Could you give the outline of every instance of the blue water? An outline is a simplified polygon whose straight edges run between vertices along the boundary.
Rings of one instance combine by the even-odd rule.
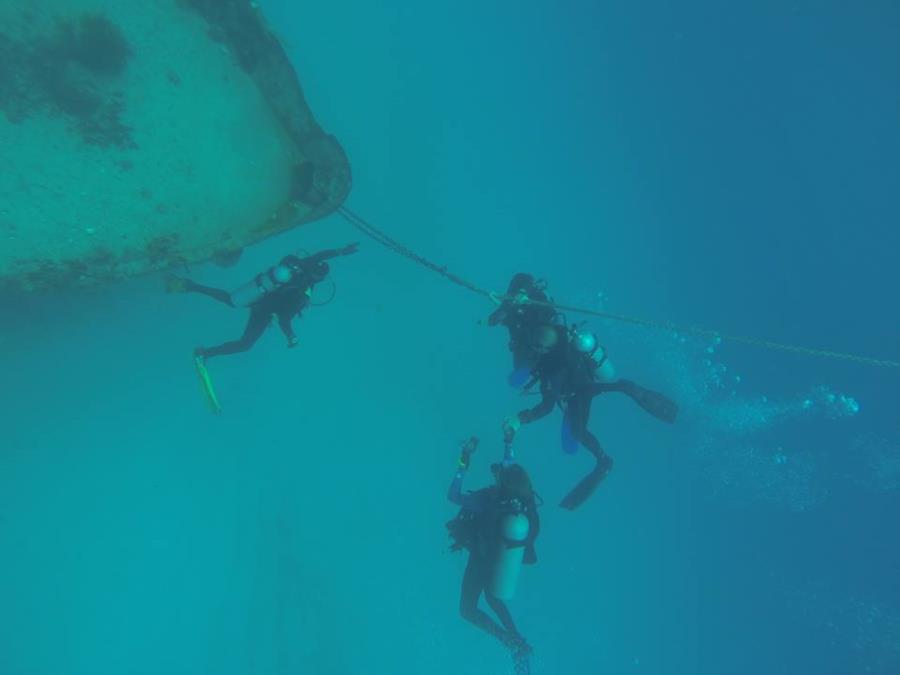
[[[460,440],[475,433],[484,439],[467,482],[473,489],[489,481],[488,465],[500,455],[500,421],[528,404],[504,383],[510,366],[503,332],[480,325],[491,305],[383,248],[333,217],[255,246],[235,268],[196,267],[197,280],[232,288],[298,245],[311,250],[361,240],[360,254],[333,262],[337,298],[300,320],[300,348],[289,352],[274,329],[249,353],[213,363],[225,413],[216,419],[202,405],[190,363],[191,348],[239,334],[245,317],[195,296],[166,296],[155,278],[90,292],[3,300],[0,403],[0,671],[3,675],[498,674],[512,671],[502,647],[458,618],[463,556],[449,553],[443,524],[455,511],[444,499]],[[555,298],[582,306],[893,360],[900,358],[900,265],[900,7],[894,2],[456,2],[264,1],[260,4],[287,45],[318,120],[345,146],[355,173],[350,206],[409,246],[479,284],[501,291],[512,273],[528,269],[548,279]],[[517,450],[545,500],[538,566],[526,569],[511,610],[535,650],[534,674],[888,674],[900,672],[900,441],[898,371],[591,319],[621,373],[676,397],[683,409],[676,427],[661,425],[624,399],[597,400],[591,425],[616,461],[614,472],[583,508],[571,514],[555,504],[592,464],[584,452],[564,454],[556,415],[521,431]]]

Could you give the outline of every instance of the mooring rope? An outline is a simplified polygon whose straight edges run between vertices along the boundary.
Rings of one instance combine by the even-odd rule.
[[[529,304],[548,307],[565,312],[577,313],[634,325],[647,327],[753,346],[774,350],[845,361],[885,368],[900,368],[900,361],[875,358],[849,353],[807,347],[744,336],[725,334],[714,330],[664,321],[649,319],[550,302],[542,302],[529,300]],[[491,292],[451,272],[445,267],[432,262],[398,242],[345,206],[341,206],[336,211],[351,225],[384,246],[446,278],[451,282],[497,303],[514,298]]]

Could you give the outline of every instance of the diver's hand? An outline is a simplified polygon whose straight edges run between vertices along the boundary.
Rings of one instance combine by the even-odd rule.
[[[293,335],[288,337],[288,342],[287,347],[290,349],[297,347],[299,345],[299,341],[297,337]]]
[[[349,255],[358,252],[359,242],[354,242],[340,249],[340,255]]]
[[[469,465],[472,454],[476,451],[479,441],[478,437],[472,436],[462,444],[459,462],[459,467],[462,469],[467,469]]]
[[[521,427],[521,420],[517,414],[505,419],[502,426],[504,435],[504,439],[506,443],[511,443]]]
[[[524,291],[519,291],[516,295],[512,297],[511,302],[515,305],[521,305],[528,304],[531,300],[528,294]]]

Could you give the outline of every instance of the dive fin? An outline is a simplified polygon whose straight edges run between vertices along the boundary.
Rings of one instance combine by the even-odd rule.
[[[598,464],[596,468],[576,485],[564,498],[560,503],[560,506],[568,510],[574,510],[583,504],[594,492],[602,481],[610,471],[612,464],[612,459],[606,456],[606,461]]]
[[[642,387],[631,381],[622,380],[622,391],[647,412],[658,419],[669,424],[674,424],[678,414],[679,408],[677,403],[661,393]]]
[[[206,399],[212,413],[217,414],[221,413],[222,409],[218,399],[205,363],[204,357],[199,355],[194,355],[194,362],[203,393]]]

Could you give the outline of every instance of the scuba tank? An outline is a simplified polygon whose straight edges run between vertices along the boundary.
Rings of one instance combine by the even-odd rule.
[[[294,270],[283,264],[278,264],[261,273],[256,275],[253,279],[232,292],[230,296],[232,305],[236,307],[247,307],[258,301],[271,292],[291,281],[294,276]]]
[[[600,345],[595,334],[590,332],[580,332],[573,328],[572,331],[572,343],[575,349],[580,353],[584,354],[590,358],[594,365],[596,380],[602,383],[609,383],[617,380],[615,368],[608,358],[605,347]]]
[[[530,525],[527,516],[521,510],[502,514],[500,525],[500,532],[501,536],[493,566],[488,587],[489,592],[495,597],[502,600],[508,600],[512,598],[515,592],[525,552],[525,543],[528,536]]]

